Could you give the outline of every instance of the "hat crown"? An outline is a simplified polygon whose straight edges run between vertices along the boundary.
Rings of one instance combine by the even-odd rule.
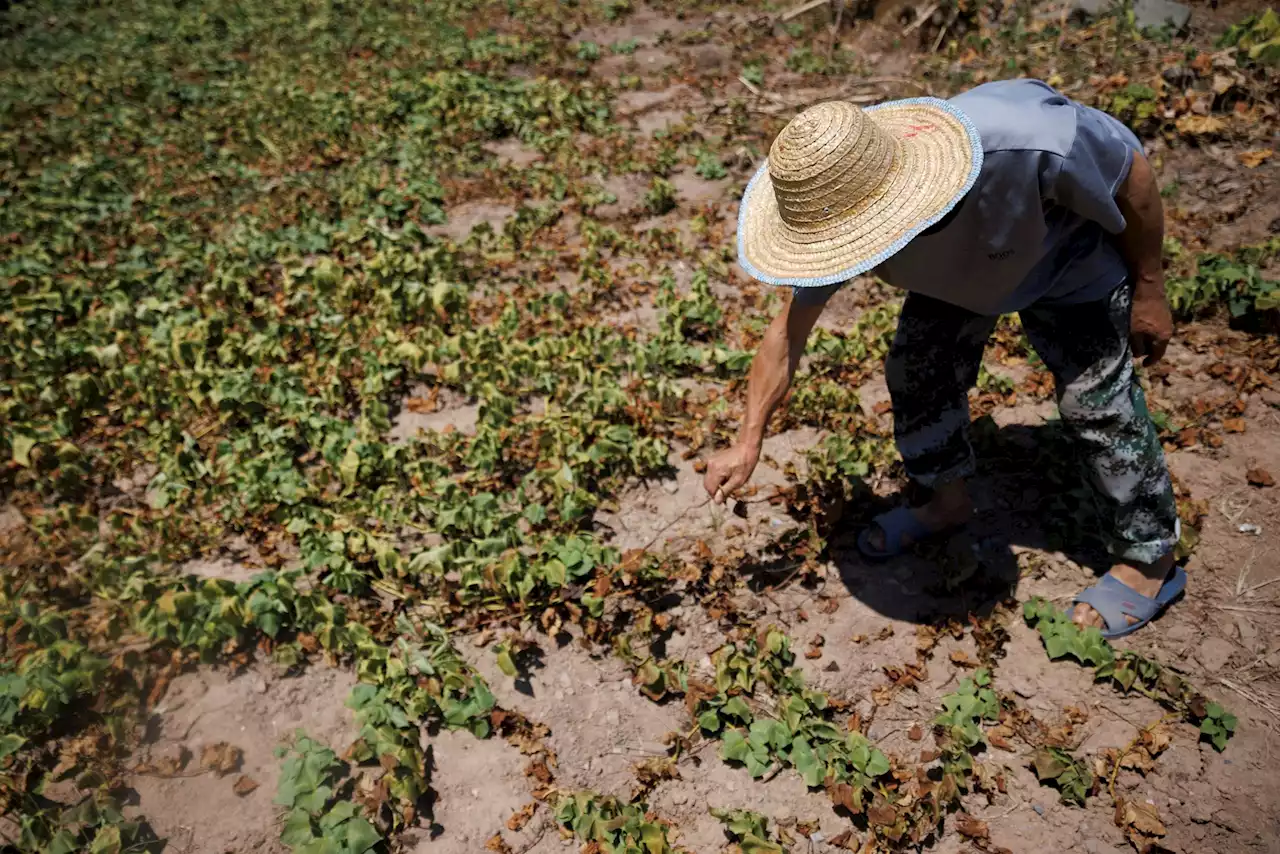
[[[816,231],[874,199],[878,189],[888,182],[897,158],[897,142],[855,105],[841,101],[819,103],[796,116],[775,139],[770,149],[769,172],[780,215],[786,224],[799,231]]]

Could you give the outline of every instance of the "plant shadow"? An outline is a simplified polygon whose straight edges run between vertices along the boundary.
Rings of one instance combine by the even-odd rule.
[[[1113,565],[1101,539],[1105,526],[1072,441],[1059,422],[999,427],[987,416],[972,423],[971,436],[979,468],[969,483],[976,514],[963,531],[945,539],[918,545],[897,557],[878,562],[864,556],[857,547],[857,536],[876,515],[903,501],[915,505],[928,499],[928,491],[912,486],[888,500],[873,494],[864,482],[846,483],[842,512],[828,532],[829,554],[850,594],[889,619],[925,624],[950,617],[986,616],[1000,603],[1015,595],[1021,571],[1016,548],[1059,553],[1101,575]]]

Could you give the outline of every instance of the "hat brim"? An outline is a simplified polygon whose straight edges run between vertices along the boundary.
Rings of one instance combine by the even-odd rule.
[[[768,284],[799,287],[818,287],[844,282],[877,266],[904,248],[910,240],[946,216],[975,184],[983,164],[983,150],[978,132],[966,115],[948,102],[934,98],[915,98],[883,103],[866,109],[867,116],[899,143],[900,153],[877,192],[822,230],[800,231],[789,226],[780,215],[766,160],[749,183],[740,206],[737,236],[739,264],[753,277]]]

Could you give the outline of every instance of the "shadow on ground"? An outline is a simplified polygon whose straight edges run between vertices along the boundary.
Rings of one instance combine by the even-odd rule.
[[[881,562],[869,560],[858,551],[855,538],[874,516],[902,501],[915,505],[928,499],[925,491],[912,487],[888,500],[874,495],[864,482],[847,483],[842,514],[829,533],[830,555],[851,595],[890,619],[927,623],[946,617],[985,616],[999,603],[1015,595],[1020,571],[1016,547],[1061,553],[1102,575],[1112,565],[1101,540],[1106,528],[1070,436],[1057,421],[1038,426],[1012,425],[1001,428],[985,417],[972,424],[972,435],[979,471],[970,483],[976,510],[973,523],[947,541],[923,544],[900,557]]]

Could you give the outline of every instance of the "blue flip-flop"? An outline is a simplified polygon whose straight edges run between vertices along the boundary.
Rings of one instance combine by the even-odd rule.
[[[905,506],[899,506],[875,517],[869,526],[860,533],[857,539],[857,547],[863,556],[874,561],[886,560],[901,555],[907,547],[903,542],[903,538],[909,536],[914,543],[939,535],[926,526]],[[877,549],[870,543],[869,535],[876,526],[884,533],[885,549]]]
[[[1155,598],[1143,596],[1127,585],[1110,575],[1106,575],[1097,583],[1081,592],[1073,601],[1090,605],[1103,619],[1107,627],[1102,633],[1104,638],[1115,639],[1131,634],[1151,622],[1184,593],[1187,580],[1186,574],[1182,567],[1175,565]],[[1129,625],[1127,617],[1135,618],[1139,621]]]

